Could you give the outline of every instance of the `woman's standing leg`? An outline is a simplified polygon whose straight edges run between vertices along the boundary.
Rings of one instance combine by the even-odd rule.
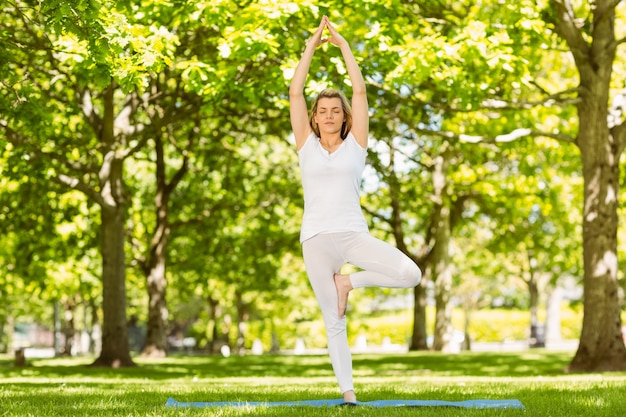
[[[341,267],[345,264],[345,260],[340,251],[336,247],[334,234],[320,234],[302,243],[305,266],[311,285],[321,309],[326,329],[328,349],[331,363],[342,393],[347,401],[355,401],[352,373],[352,360],[347,338],[345,317],[339,317],[337,307],[337,293],[333,277],[335,273],[340,271]]]

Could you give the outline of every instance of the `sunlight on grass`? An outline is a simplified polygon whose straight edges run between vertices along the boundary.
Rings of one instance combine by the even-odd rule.
[[[10,357],[0,358],[0,416],[74,417],[135,416],[169,417],[174,416],[364,416],[382,417],[426,415],[436,417],[460,416],[493,417],[542,416],[621,417],[626,396],[626,374],[566,374],[561,371],[570,359],[570,354],[537,350],[533,352],[447,355],[425,352],[391,355],[354,355],[355,386],[361,401],[388,399],[410,399],[459,401],[473,399],[518,399],[526,406],[525,410],[434,408],[421,409],[400,408],[372,409],[337,407],[332,408],[264,407],[171,408],[164,405],[169,397],[184,402],[247,401],[271,402],[322,399],[336,399],[341,397],[327,356],[251,356],[226,358],[213,356],[173,357],[156,360],[136,358],[137,367],[120,369],[92,368],[85,365],[92,361],[88,358],[31,360],[26,368],[14,368]]]

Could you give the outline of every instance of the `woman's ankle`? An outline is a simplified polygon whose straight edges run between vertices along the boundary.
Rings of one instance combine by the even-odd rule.
[[[356,401],[356,396],[353,390],[350,390],[343,393],[344,401],[346,402],[355,403]]]

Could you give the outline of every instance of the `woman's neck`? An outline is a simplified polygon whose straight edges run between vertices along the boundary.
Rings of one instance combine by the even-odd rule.
[[[339,148],[343,141],[339,135],[325,135],[320,138],[320,144],[327,152],[332,153]]]
[[[335,134],[324,134],[320,136],[320,142],[324,145],[332,146],[342,142],[342,139],[339,133]]]

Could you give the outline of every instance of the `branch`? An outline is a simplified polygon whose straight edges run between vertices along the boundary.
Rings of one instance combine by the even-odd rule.
[[[71,171],[82,173],[97,173],[99,170],[92,165],[87,164],[83,164],[76,161],[71,161],[57,154],[49,152],[36,152],[40,155],[43,155],[51,160],[56,161],[63,165]]]
[[[523,137],[549,137],[564,142],[571,143],[575,143],[575,138],[564,134],[557,134],[546,132],[536,131],[526,128],[519,128],[507,134],[498,135],[493,137],[473,135],[459,134],[447,131],[438,131],[437,130],[419,129],[413,129],[419,133],[440,137],[465,143],[500,143],[511,142]]]
[[[183,156],[183,160],[181,165],[173,177],[170,182],[166,187],[168,193],[171,193],[178,185],[182,180],[189,170],[189,154],[188,149],[194,149],[196,136],[196,132],[200,132],[199,125],[200,124],[199,120],[195,120],[195,128],[190,131],[188,143],[186,149],[179,147],[172,139],[171,143]]]
[[[201,224],[216,213],[223,210],[226,211],[232,211],[236,208],[232,205],[223,201],[219,201],[209,207],[202,209],[195,217],[184,220],[171,221],[170,225],[172,229],[175,229],[186,226],[191,226]],[[197,212],[199,210],[194,210]]]
[[[69,170],[84,173],[92,172],[93,173],[98,172],[92,166],[81,164],[77,162],[70,161],[54,153],[36,150],[31,153],[39,157],[44,157],[52,161],[56,161],[63,165]],[[99,202],[99,195],[90,187],[83,183],[81,186],[81,181],[77,179],[64,174],[60,174],[57,178],[52,177],[55,182],[83,192],[88,196]],[[8,126],[5,120],[0,120],[0,127],[4,128],[5,132],[5,136],[14,147],[20,147],[24,145],[25,141],[23,136]]]
[[[547,107],[556,105],[563,106],[577,104],[579,101],[578,94],[579,88],[573,88],[554,93],[550,93],[533,80],[531,84],[535,86],[545,97],[535,101],[507,101],[495,98],[485,100],[481,103],[479,108],[457,108],[439,103],[433,102],[427,103],[417,100],[412,96],[406,97],[396,91],[392,91],[386,86],[380,83],[372,82],[368,82],[373,86],[388,93],[395,95],[397,102],[404,102],[414,107],[430,107],[434,109],[443,110],[452,113],[472,113],[493,110],[497,111],[508,110],[526,110],[543,106]],[[387,113],[392,116],[398,116],[398,110]]]
[[[0,125],[5,131],[5,137],[14,147],[18,147],[25,142],[24,136],[13,129],[9,126],[6,120],[0,118]]]
[[[94,132],[98,132],[102,124],[102,120],[95,109],[93,105],[92,97],[91,92],[88,88],[80,89],[76,88],[76,100],[80,107],[86,119]]]
[[[143,148],[145,146],[149,139],[148,135],[143,135],[138,141],[137,143],[134,147],[126,149],[127,150],[117,152],[116,154],[117,158],[122,160],[127,158],[133,155]]]
[[[18,12],[18,17],[22,23],[22,29],[26,32],[27,36],[19,40],[24,43],[21,48],[35,52],[27,55],[30,58],[36,57],[37,51],[43,51],[48,57],[46,62],[52,67],[52,71],[46,67],[38,68],[43,74],[48,73],[49,78],[53,79],[57,76],[61,75],[65,75],[70,88],[75,90],[79,87],[70,80],[72,79],[68,74],[61,70],[58,65],[58,61],[54,56],[54,52],[66,52],[54,48],[54,43],[50,38],[44,25],[41,36],[32,28],[40,23],[34,22],[22,12]],[[50,96],[54,95],[40,86],[39,90]],[[68,102],[60,96],[55,99],[67,104]],[[15,4],[14,4],[15,10],[22,10]],[[38,84],[34,78],[31,81]],[[53,70],[58,71],[55,75]],[[25,43],[27,39],[29,42]]]
[[[396,149],[396,153],[397,152],[408,160],[423,168],[424,170],[431,171],[432,169],[432,164],[426,164],[422,158],[418,156],[414,153],[408,153],[410,152],[403,150],[405,149]],[[422,153],[426,151],[422,149],[421,148],[419,153]]]
[[[580,30],[579,29],[576,17],[572,7],[571,0],[553,0],[553,2],[556,6],[557,20],[555,23],[556,29],[569,46],[573,54],[576,61],[581,65],[587,63],[590,48],[588,44],[586,43]]]
[[[368,214],[373,217],[390,226],[392,226],[392,223],[390,219],[384,216],[378,212],[370,210],[366,206],[362,206],[363,210]]]
[[[554,93],[550,93],[538,84],[536,81],[532,80],[531,83],[546,97],[541,100],[533,102],[528,102],[524,103],[528,106],[524,108],[530,108],[540,106],[551,106],[555,104],[566,105],[578,104],[580,100],[578,96],[580,89],[577,87]]]
[[[60,174],[57,176],[51,179],[59,184],[60,184],[68,187],[72,189],[80,191],[86,195],[89,198],[94,201],[101,206],[105,206],[105,202],[100,194],[87,184],[77,178],[73,177],[64,174]]]
[[[145,249],[145,245],[138,239],[130,234],[128,241],[134,250],[133,252],[137,254],[130,261],[130,266],[138,266],[141,271],[145,273],[147,266],[147,260],[145,255],[143,255]]]

